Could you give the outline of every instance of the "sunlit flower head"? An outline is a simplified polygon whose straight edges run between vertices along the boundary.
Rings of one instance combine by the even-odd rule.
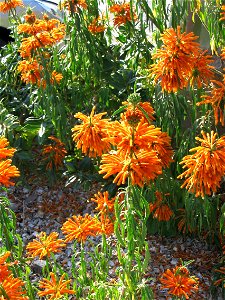
[[[189,299],[189,297],[192,293],[197,291],[198,289],[198,280],[195,276],[190,276],[188,270],[184,267],[178,267],[178,266],[173,269],[172,270],[168,269],[165,271],[160,279],[160,281],[163,285],[163,289],[168,289],[168,294],[181,298],[179,297],[184,297],[185,299]]]
[[[114,19],[113,21],[115,26],[120,26],[127,23],[128,22],[135,21],[137,20],[137,16],[135,12],[134,11],[132,15],[131,12],[131,8],[129,3],[125,3],[121,4],[115,4],[110,7],[110,12],[114,14]]]
[[[12,180],[11,182],[11,178],[15,177],[19,177],[20,176],[20,172],[19,171],[16,167],[11,165],[12,164],[12,160],[8,159],[6,160],[0,161],[0,185],[6,186],[7,187],[15,184]]]
[[[157,62],[151,66],[151,71],[155,78],[154,80],[155,82],[160,81],[161,86],[163,91],[172,92],[176,92],[180,89],[184,88],[188,85],[188,81],[193,70],[193,66],[195,59],[199,54],[200,49],[198,43],[194,42],[198,37],[192,33],[181,33],[179,25],[175,31],[173,28],[166,29],[166,31],[162,34],[161,39],[163,41],[163,45],[161,49],[158,49],[156,53],[152,55],[153,59],[157,59]]]
[[[221,8],[221,14],[220,12],[221,18],[218,20],[222,21],[225,20],[225,5],[222,5]]]
[[[54,169],[58,170],[63,164],[63,161],[67,153],[64,143],[63,143],[57,138],[53,136],[49,136],[48,139],[51,140],[51,144],[49,145],[44,145],[42,152],[43,160],[47,162],[47,164],[46,169],[50,169],[50,170]]]
[[[35,84],[40,85],[41,83],[42,78],[41,73],[42,75],[43,66],[41,66],[37,60],[33,59],[29,59],[27,60],[23,60],[18,63],[17,69],[20,74],[21,72],[21,80],[25,82],[27,84]]]
[[[211,90],[210,95],[205,95],[201,97],[204,99],[204,100],[197,103],[197,107],[198,106],[205,104],[211,104],[214,112],[215,124],[215,125],[219,125],[217,124],[221,123],[223,127],[225,123],[224,121],[225,117],[224,113],[225,109],[225,104],[224,100],[225,94],[225,86],[224,82],[216,81],[217,80],[212,80],[212,84],[213,82],[216,86]]]
[[[3,254],[1,254],[0,259],[0,284],[11,274],[11,272],[8,267],[9,267],[8,263],[6,261],[10,255],[11,253],[8,251]]]
[[[0,12],[5,13],[9,12],[12,9],[19,7],[23,7],[24,5],[23,6],[23,1],[19,0],[9,0],[1,2],[0,3]]]
[[[105,214],[101,214],[100,216],[99,227],[100,227],[99,229],[99,233],[101,234],[105,234],[107,236],[112,235],[114,232],[114,223],[112,219],[112,218],[107,217]]]
[[[100,156],[104,153],[109,151],[111,147],[109,142],[103,140],[107,135],[104,130],[110,125],[108,119],[101,119],[107,113],[94,114],[95,106],[91,112],[90,116],[87,116],[82,113],[75,114],[75,118],[79,118],[82,122],[80,125],[76,125],[72,128],[72,132],[73,132],[72,136],[77,148],[82,150],[82,152],[90,157]]]
[[[75,215],[68,219],[63,225],[61,229],[63,233],[66,237],[65,241],[68,242],[75,240],[79,242],[85,242],[88,237],[91,236],[95,236],[99,234],[99,221],[96,217],[92,217],[92,216],[87,214],[84,216],[80,216],[82,215],[75,216]]]
[[[24,283],[22,280],[18,278],[14,278],[13,275],[9,275],[2,283],[1,281],[0,298],[0,299],[5,300],[9,299],[16,300],[29,300],[29,298],[25,295],[26,293],[23,289]],[[7,298],[4,297],[4,294],[7,295]],[[2,291],[3,289],[4,293]]]
[[[124,151],[118,152],[113,152],[109,154],[104,154],[102,157],[99,174],[106,174],[102,177],[106,179],[111,176],[115,176],[113,182],[119,185],[125,184],[129,177],[131,181],[131,184],[136,185],[143,187],[145,183],[148,183],[162,173],[162,167],[161,162],[158,158],[156,152],[143,150],[141,151],[135,152],[135,155],[131,156]]]
[[[54,70],[51,75],[51,79],[50,80],[52,84],[57,83],[58,85],[61,81],[63,77],[63,75],[62,74],[57,72],[57,71]]]
[[[62,239],[58,239],[58,233],[54,232],[51,233],[47,236],[46,232],[42,232],[36,236],[38,237],[31,242],[30,241],[26,247],[27,253],[28,256],[33,257],[38,257],[41,259],[47,256],[49,257],[52,253],[56,253],[61,252],[62,248],[66,246],[66,245]]]
[[[0,160],[10,157],[12,157],[14,154],[16,150],[15,148],[8,148],[9,144],[9,141],[3,136],[1,136],[0,139]]]
[[[116,197],[109,199],[109,195],[108,191],[102,193],[100,192],[99,192],[92,197],[91,200],[97,204],[96,210],[101,212],[103,213],[112,212],[110,213],[114,212],[114,208],[115,200]]]
[[[39,281],[39,287],[40,289],[44,289],[43,291],[39,291],[38,294],[40,297],[49,296],[48,300],[54,300],[62,298],[63,295],[70,294],[70,295],[75,294],[75,291],[68,288],[68,286],[71,282],[71,280],[64,280],[65,276],[65,274],[63,274],[58,280],[54,273],[50,272],[50,279],[47,279],[45,278]]]
[[[220,185],[221,180],[225,173],[225,137],[217,138],[217,134],[212,131],[206,134],[202,131],[203,138],[196,137],[196,140],[200,142],[200,146],[194,148],[189,151],[194,153],[186,156],[182,159],[181,163],[186,170],[182,174],[178,176],[179,179],[186,178],[181,188],[185,187],[189,192],[195,193],[196,197],[201,196],[202,198],[206,195],[210,195],[214,192],[216,192]]]

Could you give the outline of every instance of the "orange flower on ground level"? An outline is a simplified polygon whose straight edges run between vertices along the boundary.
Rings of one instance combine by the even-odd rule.
[[[214,285],[217,286],[221,284],[223,281],[223,285],[225,288],[225,277],[223,277],[219,279],[214,282]],[[223,275],[225,275],[225,267],[220,267],[219,269],[215,269],[214,271],[219,273]]]
[[[87,214],[84,216],[80,216],[82,215],[75,216],[75,215],[68,219],[63,225],[61,229],[63,233],[66,237],[65,242],[69,242],[76,239],[79,242],[85,242],[88,236],[95,236],[99,234],[99,220],[95,217],[91,217],[93,216]]]
[[[99,16],[97,19],[96,17],[88,27],[88,29],[92,34],[96,34],[99,33],[104,32],[106,28],[104,24],[103,25],[102,20]]]
[[[22,1],[20,0],[6,0],[8,1],[4,1],[0,3],[0,12],[6,13],[10,11],[10,10],[15,8],[18,7],[22,7],[24,6]]]
[[[156,53],[152,55],[153,59],[159,59],[156,63],[151,66],[151,70],[152,74],[155,78],[154,81],[156,82],[160,80],[163,91],[172,92],[176,92],[180,89],[185,88],[188,84],[188,80],[191,75],[193,70],[193,66],[195,59],[199,54],[200,49],[198,43],[194,42],[198,37],[191,33],[180,33],[180,28],[178,25],[176,31],[172,28],[167,29],[162,35],[161,39],[164,43],[161,49],[158,49]]]
[[[41,259],[46,256],[50,257],[51,253],[56,253],[61,252],[61,248],[66,246],[66,245],[62,239],[58,239],[58,233],[54,232],[50,233],[48,237],[45,232],[41,232],[38,236],[37,234],[37,239],[36,239],[29,243],[28,244],[26,248],[27,252],[27,256],[28,255],[34,258],[37,256]]]
[[[162,168],[161,161],[157,158],[157,154],[153,151],[141,151],[137,152],[131,157],[124,152],[123,151],[119,152],[119,153],[115,151],[110,154],[103,154],[101,162],[100,169],[99,173],[102,174],[106,173],[102,178],[107,178],[113,175],[115,175],[113,182],[118,185],[125,184],[128,177],[131,179],[131,184],[136,185],[143,187],[145,183],[149,183],[149,181],[155,179],[158,175],[162,173]]]
[[[57,138],[53,136],[47,137],[54,143],[50,145],[46,145],[43,147],[42,154],[44,156],[44,160],[48,161],[46,168],[47,169],[53,169],[53,166],[56,170],[60,169],[58,168],[63,165],[63,160],[67,153],[64,143],[63,143]]]
[[[214,80],[212,80],[212,84],[213,83],[219,86],[220,87],[217,87],[213,88],[210,95],[206,95],[202,96],[202,98],[206,99],[202,101],[197,103],[196,105],[199,106],[203,104],[211,104],[214,112],[215,124],[216,125],[218,125],[219,121],[224,127],[224,115],[225,105],[224,101],[225,91],[225,87],[224,80],[221,82]]]
[[[196,197],[201,196],[202,198],[206,195],[211,195],[212,192],[216,192],[217,188],[220,186],[220,182],[225,173],[225,137],[217,138],[217,134],[212,131],[210,135],[209,133],[205,134],[202,130],[203,139],[196,137],[196,138],[201,144],[201,145],[190,150],[190,152],[195,152],[194,154],[188,155],[183,158],[181,163],[186,170],[182,174],[178,176],[178,179],[186,178],[181,188],[185,187],[190,192],[195,193]]]
[[[198,278],[194,277],[195,276],[190,276],[188,270],[184,267],[177,267],[173,269],[172,270],[168,269],[165,271],[159,281],[163,284],[163,288],[169,289],[168,293],[177,297],[185,297],[185,299],[189,299],[189,296],[194,292],[198,290]]]
[[[39,283],[39,287],[40,289],[44,289],[44,291],[39,291],[38,294],[41,298],[42,297],[49,295],[50,296],[49,300],[51,300],[60,299],[63,295],[68,294],[75,294],[75,291],[73,290],[68,289],[68,284],[70,284],[71,280],[72,279],[66,280],[64,280],[65,276],[65,274],[62,275],[58,281],[54,273],[50,272],[50,280],[46,279],[47,278],[42,279]]]
[[[114,205],[116,197],[109,199],[109,195],[108,191],[102,193],[100,192],[96,193],[93,198],[91,198],[92,201],[97,203],[97,205],[96,210],[97,210],[103,213],[112,212],[114,212]]]
[[[11,185],[14,185],[14,182],[11,181],[11,178],[14,177],[18,177],[20,176],[20,172],[19,171],[16,167],[11,165],[12,161],[13,160],[8,159],[6,160],[0,161],[0,185],[3,185],[7,187]]]
[[[89,117],[81,113],[75,114],[75,118],[78,118],[82,120],[82,124],[76,125],[72,128],[72,133],[73,131],[72,137],[75,143],[77,148],[82,150],[82,152],[90,157],[100,156],[104,153],[110,151],[111,147],[109,142],[102,140],[108,135],[104,132],[109,126],[108,119],[101,119],[107,113],[94,114],[95,108],[94,106]]]
[[[210,80],[212,80],[214,76],[214,74],[212,70],[216,68],[215,67],[210,65],[213,61],[211,55],[205,55],[207,51],[207,50],[198,55],[194,60],[192,73],[190,77],[190,84],[193,88],[196,82],[198,88],[201,88],[203,84],[203,83],[208,84]]]
[[[114,24],[115,26],[119,26],[128,22],[135,21],[137,20],[137,16],[136,13],[133,12],[133,15],[131,15],[131,8],[129,3],[126,3],[122,4],[116,4],[111,6],[110,8],[110,12],[113,13],[114,13]]]
[[[9,141],[3,136],[1,137],[0,138],[0,160],[3,159],[7,158],[8,157],[12,157],[14,154],[16,150],[15,148],[9,148],[11,149],[6,148],[9,146]]]
[[[8,299],[13,300],[29,300],[28,296],[23,295],[27,292],[23,291],[24,282],[20,279],[18,278],[14,278],[13,275],[9,275],[2,283],[1,281],[1,289],[3,289],[4,293],[0,290],[0,299],[4,300]],[[4,298],[4,294],[8,295],[7,296],[7,298]]]

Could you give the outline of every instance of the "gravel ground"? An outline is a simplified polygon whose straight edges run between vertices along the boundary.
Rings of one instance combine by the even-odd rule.
[[[74,214],[92,213],[94,209],[94,203],[88,201],[92,195],[98,191],[97,186],[93,186],[90,193],[81,189],[75,191],[71,188],[66,188],[61,184],[57,185],[57,188],[50,188],[46,186],[39,187],[31,184],[25,188],[23,187],[10,188],[9,193],[12,208],[15,212],[17,217],[17,230],[21,235],[25,245],[34,239],[40,231],[44,231],[48,234],[53,231],[59,232],[63,222]],[[200,286],[198,294],[189,299],[196,299],[223,300],[222,296],[212,296],[210,292],[210,287],[212,283],[213,271],[214,265],[218,263],[221,258],[221,253],[214,247],[210,247],[202,240],[181,237],[167,238],[159,236],[149,236],[148,239],[151,258],[145,278],[154,291],[155,299],[159,300],[168,299],[167,295],[167,291],[162,289],[159,278],[167,268],[174,268],[181,258],[184,261],[194,260],[189,269],[191,274],[197,276],[200,282]],[[56,254],[57,258],[61,261],[64,267],[70,269],[71,265],[70,258],[73,252],[72,247],[74,247],[69,245],[62,254]],[[33,263],[34,281],[37,277],[41,273],[41,269],[45,262],[37,259]],[[115,271],[118,265],[116,251],[114,248],[112,261],[110,261],[111,271],[110,277],[115,277]],[[87,250],[93,250],[93,244],[96,245],[100,242],[101,237],[96,237],[87,242],[85,246]],[[117,240],[114,236],[110,236],[107,240],[113,248]]]

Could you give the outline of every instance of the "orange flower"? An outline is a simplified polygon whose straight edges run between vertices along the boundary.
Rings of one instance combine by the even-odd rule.
[[[15,166],[11,166],[12,160],[8,159],[0,162],[0,185],[3,185],[7,187],[15,184],[11,181],[11,177],[18,177],[20,176],[20,172],[19,171]]]
[[[224,101],[225,91],[225,86],[224,82],[225,81],[221,82],[214,80],[212,80],[212,84],[213,83],[219,86],[220,87],[217,87],[213,88],[210,95],[205,95],[201,97],[205,99],[202,101],[197,103],[196,105],[199,106],[203,104],[211,104],[214,112],[215,124],[216,125],[218,125],[219,121],[224,127],[224,115],[225,105]]]
[[[173,211],[170,208],[166,203],[164,203],[163,199],[163,195],[161,192],[157,191],[155,193],[157,199],[154,203],[150,203],[149,206],[150,212],[154,212],[153,217],[154,218],[158,219],[158,221],[169,221],[172,215],[173,215]]]
[[[50,145],[46,145],[43,147],[42,154],[44,156],[44,160],[47,160],[48,162],[46,168],[47,169],[51,169],[55,168],[56,170],[60,169],[58,168],[63,165],[63,160],[67,153],[64,143],[63,144],[60,140],[53,136],[50,136],[47,138],[54,142]]]
[[[45,278],[40,281],[39,284],[39,288],[44,289],[44,291],[39,291],[38,294],[40,297],[44,297],[45,296],[50,295],[50,296],[49,300],[51,300],[60,299],[63,295],[68,294],[75,294],[75,291],[73,290],[68,289],[68,284],[70,284],[71,280],[64,280],[65,276],[65,274],[62,275],[58,281],[54,273],[50,272],[50,275],[51,279],[49,280]]]
[[[3,294],[1,290],[0,289],[0,299],[4,300],[8,299],[13,300],[29,300],[29,298],[25,296],[24,297],[25,291],[23,291],[24,282],[20,279],[18,278],[14,278],[13,275],[9,275],[2,283],[1,281],[1,289],[3,289],[4,293],[4,294]],[[7,298],[4,298],[4,295],[5,293],[7,296]]]
[[[62,74],[55,71],[55,70],[52,72],[51,79],[52,80],[50,80],[52,84],[56,83],[59,84],[63,77],[63,75]]]
[[[211,55],[205,55],[207,51],[207,50],[199,54],[199,56],[194,60],[192,74],[190,77],[190,85],[193,87],[196,82],[198,88],[201,88],[203,83],[208,84],[209,82],[209,80],[213,79],[214,75],[213,71],[211,70],[215,69],[215,67],[210,65],[209,64],[213,62],[212,57]]]
[[[4,136],[0,137],[0,160],[4,159],[8,157],[12,157],[13,156],[15,151],[17,150],[14,148],[7,149],[7,148],[9,145],[9,144],[8,140],[4,137],[2,137]]]
[[[41,73],[43,69],[43,67],[39,64],[37,60],[33,59],[28,59],[30,60],[23,60],[18,63],[17,69],[21,74],[21,80],[25,82],[27,84],[31,83],[32,84],[36,84],[39,86],[41,82]]]
[[[11,272],[8,268],[9,265],[8,264],[6,261],[9,256],[10,256],[10,252],[8,251],[3,254],[1,254],[0,259],[0,284],[11,274]]]
[[[107,190],[106,192],[100,193],[102,192],[98,192],[98,194],[95,194],[93,198],[91,198],[92,201],[97,203],[98,207],[97,205],[96,209],[97,210],[103,213],[112,212],[114,212],[114,209],[115,197],[111,199],[109,199],[109,194]]]
[[[160,281],[163,285],[163,289],[165,288],[169,289],[168,293],[174,296],[179,297],[185,297],[185,299],[189,299],[189,296],[194,292],[198,290],[198,280],[195,276],[190,276],[188,270],[184,267],[178,267],[178,266],[173,269],[172,270],[168,269],[165,271],[160,279]]]
[[[99,231],[100,234],[106,234],[104,235],[108,236],[114,233],[114,224],[112,220],[113,219],[111,219],[107,217],[103,214],[100,215],[100,219],[99,226],[100,226]]]
[[[209,133],[205,134],[202,130],[203,139],[196,137],[196,138],[202,145],[192,149],[191,148],[190,152],[196,152],[193,154],[185,156],[180,164],[185,165],[182,167],[188,169],[178,176],[179,179],[186,178],[181,188],[185,187],[190,192],[195,193],[196,197],[201,196],[202,198],[206,195],[211,195],[212,192],[216,192],[217,188],[220,186],[220,182],[225,173],[225,137],[217,138],[217,134],[212,131],[210,135]]]
[[[27,254],[32,257],[34,257],[33,258],[37,256],[41,259],[46,256],[50,257],[51,253],[56,253],[61,252],[61,248],[66,246],[66,245],[62,239],[58,239],[58,233],[54,232],[50,233],[48,237],[45,232],[41,232],[37,237],[37,239],[32,242],[28,243],[27,248],[26,246]]]
[[[214,282],[214,285],[217,286],[221,284],[223,282],[224,285],[223,285],[225,288],[225,276],[219,279]],[[215,269],[214,271],[219,273],[223,275],[225,275],[225,267],[220,267],[219,269]]]
[[[77,239],[78,242],[85,242],[88,236],[95,236],[100,233],[99,232],[99,223],[98,219],[87,214],[84,216],[75,216],[75,215],[70,218],[63,224],[62,229],[63,234],[67,236],[66,237],[65,241],[68,242],[73,241],[71,240]]]
[[[102,140],[107,136],[104,131],[109,125],[108,119],[101,119],[107,113],[94,114],[95,108],[94,106],[89,117],[81,113],[75,114],[75,118],[82,119],[83,123],[79,125],[75,125],[72,130],[73,134],[72,136],[77,148],[82,150],[83,153],[91,157],[101,156],[104,152],[108,152],[111,148],[109,142]]]
[[[180,89],[185,88],[188,84],[188,80],[193,71],[193,67],[195,59],[199,54],[200,49],[198,43],[194,42],[198,37],[191,33],[180,33],[180,27],[178,26],[176,31],[172,28],[167,29],[162,35],[161,38],[164,44],[163,43],[162,49],[158,49],[156,53],[152,55],[153,59],[159,59],[156,63],[151,66],[151,71],[155,78],[156,83],[159,79],[161,82],[162,90],[169,92],[176,92]]]
[[[126,106],[125,109],[124,116],[127,120],[130,125],[134,125],[134,126],[141,121],[142,118],[144,118],[144,121],[148,123],[156,119],[154,118],[153,114],[155,113],[154,110],[149,102],[138,102],[137,104],[133,104],[127,101],[121,103]]]
[[[110,8],[110,12],[113,13],[114,13],[114,24],[115,26],[119,26],[128,22],[135,21],[137,20],[137,16],[136,13],[133,13],[133,15],[131,15],[131,8],[129,3],[126,3],[122,4],[116,4],[111,6]]]
[[[106,28],[104,24],[103,25],[102,20],[99,16],[97,19],[96,17],[88,27],[88,29],[92,34],[96,34],[99,33],[104,32]]]
[[[21,7],[23,7],[24,6],[22,1],[20,0],[6,0],[8,1],[4,1],[0,3],[0,12],[5,13],[9,12],[10,10],[20,6]]]
[[[130,177],[132,185],[137,185],[143,187],[145,183],[149,183],[149,181],[155,179],[158,175],[162,173],[162,168],[161,161],[157,158],[157,154],[153,151],[146,151],[144,150],[136,152],[131,158],[130,154],[127,154],[123,151],[118,152],[114,151],[109,154],[103,154],[101,162],[100,169],[99,173],[102,174],[106,173],[102,178],[107,178],[113,175],[116,175],[113,181],[115,183],[118,185],[125,184],[128,177]]]
[[[177,210],[179,213],[179,214],[176,218],[176,219],[180,219],[177,226],[178,226],[178,230],[184,234],[188,232],[190,233],[194,233],[192,232],[194,231],[188,223],[187,221],[186,210],[182,208],[181,208]]]
[[[86,0],[66,0],[60,4],[60,9],[65,8],[70,11],[73,12],[77,12],[78,10],[79,9],[84,8],[82,9],[87,9],[87,5]]]
[[[222,12],[219,14],[221,14],[221,18],[219,19],[220,21],[225,20],[225,5],[222,5],[221,8]]]

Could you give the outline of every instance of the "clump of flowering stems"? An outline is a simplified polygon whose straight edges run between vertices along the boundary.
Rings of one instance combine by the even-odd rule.
[[[21,73],[21,78],[25,83],[29,83],[41,87],[46,88],[46,70],[49,73],[48,84],[59,84],[63,77],[61,73],[51,69],[51,65],[47,61],[51,56],[52,46],[54,45],[63,39],[65,35],[65,25],[60,23],[60,21],[56,19],[49,19],[47,15],[44,15],[42,20],[37,18],[36,16],[32,11],[28,11],[24,17],[25,23],[19,24],[17,28],[18,34],[23,36],[19,52],[22,58],[17,67],[19,73]]]
[[[124,298],[135,299],[142,296],[150,300],[152,296],[150,291],[145,284],[143,275],[147,267],[149,258],[148,245],[146,239],[146,222],[149,215],[149,205],[145,199],[141,196],[141,191],[138,187],[142,188],[146,184],[148,184],[163,172],[163,168],[168,167],[172,159],[173,152],[170,143],[170,137],[152,124],[154,120],[154,111],[149,102],[142,102],[139,94],[133,93],[124,104],[124,111],[120,116],[120,120],[116,121],[111,121],[107,119],[103,119],[104,113],[94,115],[94,108],[89,116],[79,113],[74,116],[82,120],[81,124],[77,125],[72,129],[73,133],[73,138],[77,145],[83,152],[91,157],[101,156],[99,173],[104,175],[103,178],[107,178],[111,177],[113,182],[119,186],[124,185],[126,186],[123,191],[124,195],[122,199],[108,199],[108,193],[99,193],[95,195],[94,201],[98,203],[98,208],[101,219],[106,212],[111,214],[114,220],[115,233],[118,239],[117,246],[118,258],[121,266],[121,270],[118,275],[124,287]],[[75,238],[81,241],[85,241],[87,237],[84,232],[90,235],[94,235],[99,230],[97,226],[96,218],[88,216],[79,217],[75,216],[63,225],[62,230],[66,236],[66,240],[69,241]],[[144,264],[140,263],[143,249],[145,252]],[[123,248],[128,250],[122,255]],[[79,223],[79,231],[76,230]],[[115,211],[112,215],[113,207]]]
[[[207,84],[213,77],[213,71],[214,67],[209,64],[212,63],[212,58],[200,49],[200,45],[194,41],[198,38],[193,32],[187,33],[181,33],[181,29],[179,25],[176,29],[170,28],[168,29],[160,36],[163,43],[162,47],[151,56],[158,61],[151,66],[150,71],[154,77],[154,82],[160,81],[161,86],[163,91],[170,92],[178,92],[178,90],[186,88],[189,84],[193,87],[196,83],[198,88],[202,87],[203,84]]]
[[[196,197],[201,196],[203,199],[205,195],[210,195],[216,192],[220,185],[221,180],[225,173],[225,137],[217,138],[217,133],[212,132],[211,130],[211,134],[201,131],[203,138],[196,137],[196,140],[200,142],[200,146],[194,148],[189,151],[195,153],[188,155],[183,158],[181,163],[186,170],[177,177],[180,179],[185,178],[182,188],[184,187],[190,192],[194,193]]]

